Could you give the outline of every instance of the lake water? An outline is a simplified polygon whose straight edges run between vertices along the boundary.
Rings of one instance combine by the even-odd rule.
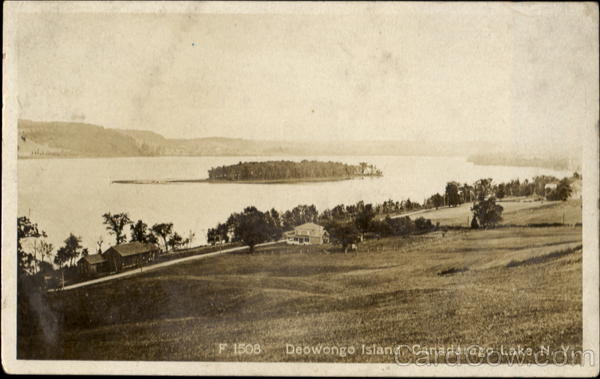
[[[319,211],[341,203],[350,204],[361,200],[374,203],[389,199],[400,200],[408,198],[420,202],[435,192],[443,192],[446,182],[453,180],[470,183],[482,177],[491,177],[496,181],[531,178],[536,175],[552,175],[562,177],[570,173],[541,168],[490,166],[478,166],[468,162],[464,158],[387,156],[349,157],[165,157],[23,160],[18,161],[18,212],[20,216],[28,216],[47,232],[49,241],[57,248],[71,232],[82,237],[82,244],[92,252],[96,250],[96,242],[102,235],[104,242],[103,249],[115,241],[106,231],[101,216],[105,212],[127,212],[133,220],[141,219],[150,225],[159,222],[173,222],[176,231],[186,237],[190,230],[195,233],[194,245],[204,243],[207,229],[224,220],[233,212],[241,211],[245,206],[252,205],[263,211],[272,208],[283,211],[300,204],[315,204]],[[280,160],[299,160],[307,159],[330,160],[354,164],[364,161],[375,165],[383,171],[384,177],[308,184],[223,184],[201,183],[152,184],[112,184],[112,180],[141,179],[206,179],[208,169],[215,166],[232,164],[241,161]]]

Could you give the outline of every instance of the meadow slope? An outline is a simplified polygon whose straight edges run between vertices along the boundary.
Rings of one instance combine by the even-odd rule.
[[[488,230],[454,230],[404,238],[390,238],[364,242],[357,253],[334,253],[330,246],[308,247],[271,246],[252,254],[232,254],[170,267],[157,271],[74,290],[49,295],[49,307],[43,315],[44,332],[19,339],[18,358],[59,359],[155,360],[392,362],[390,355],[304,355],[286,354],[286,344],[354,346],[359,351],[362,344],[388,346],[400,343],[438,346],[479,344],[486,347],[548,345],[557,349],[561,344],[580,349],[582,339],[581,226],[521,227],[529,222],[561,222],[563,212],[581,216],[579,202],[572,201],[506,212],[506,222],[512,226]],[[261,354],[236,355],[231,347],[235,343],[261,344]],[[229,347],[219,354],[219,343],[227,343]]]

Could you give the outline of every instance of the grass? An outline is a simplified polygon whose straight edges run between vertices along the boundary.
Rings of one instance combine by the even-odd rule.
[[[528,199],[522,199],[517,198],[510,200],[497,202],[504,208],[503,215],[503,220],[501,224],[510,225],[520,225],[525,226],[531,224],[563,223],[563,214],[564,216],[564,224],[572,225],[581,221],[581,200],[570,200],[565,202],[559,201],[531,201]],[[430,219],[435,223],[440,221],[440,225],[469,227],[472,215],[470,202],[457,206],[458,207],[434,209],[416,213],[410,216],[411,218],[422,217]]]
[[[361,243],[357,253],[339,253],[327,245],[310,247],[277,245],[262,249],[251,255],[244,253],[225,255],[48,296],[50,309],[44,317],[47,325],[43,334],[19,339],[19,358],[142,360],[390,362],[394,359],[387,355],[286,355],[286,345],[328,345],[345,346],[411,344],[437,346],[478,344],[486,347],[547,345],[557,348],[562,344],[580,349],[582,343],[581,228],[568,226],[537,228],[512,226],[491,230],[453,230],[403,238],[389,238]],[[537,207],[538,215],[521,214],[529,208],[516,210],[510,223],[535,217],[550,220],[563,212],[553,207]],[[235,355],[232,348],[234,343],[261,344],[261,354]],[[219,355],[219,343],[227,343],[229,349]],[[569,204],[556,203],[559,208]]]

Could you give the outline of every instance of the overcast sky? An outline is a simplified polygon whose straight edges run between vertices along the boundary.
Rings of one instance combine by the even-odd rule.
[[[21,118],[40,120],[82,121],[107,127],[151,130],[169,137],[185,138],[217,136],[263,139],[374,140],[470,140],[483,137],[499,144],[564,148],[579,143],[582,128],[593,127],[597,120],[598,78],[597,7],[584,4],[473,4],[469,5],[408,3],[394,8],[392,12],[340,12],[316,14],[90,14],[55,12],[20,14],[18,34],[18,95]]]

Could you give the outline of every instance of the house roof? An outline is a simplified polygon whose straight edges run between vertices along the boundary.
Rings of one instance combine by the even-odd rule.
[[[321,226],[317,224],[309,222],[295,227],[293,232],[297,235],[305,235],[303,236],[310,235],[312,231],[313,232],[320,233],[318,234],[323,235],[327,234],[327,231]]]
[[[130,243],[122,244],[111,247],[111,249],[114,249],[119,255],[124,256],[128,256],[141,254],[149,252],[157,249],[156,245],[138,242],[132,242]]]
[[[316,230],[320,230],[324,229],[323,227],[317,224],[310,222],[295,227],[295,229],[307,229]]]
[[[106,262],[106,261],[102,255],[98,254],[92,254],[94,255],[89,255],[82,258],[78,261],[85,261],[89,264],[98,264]]]

